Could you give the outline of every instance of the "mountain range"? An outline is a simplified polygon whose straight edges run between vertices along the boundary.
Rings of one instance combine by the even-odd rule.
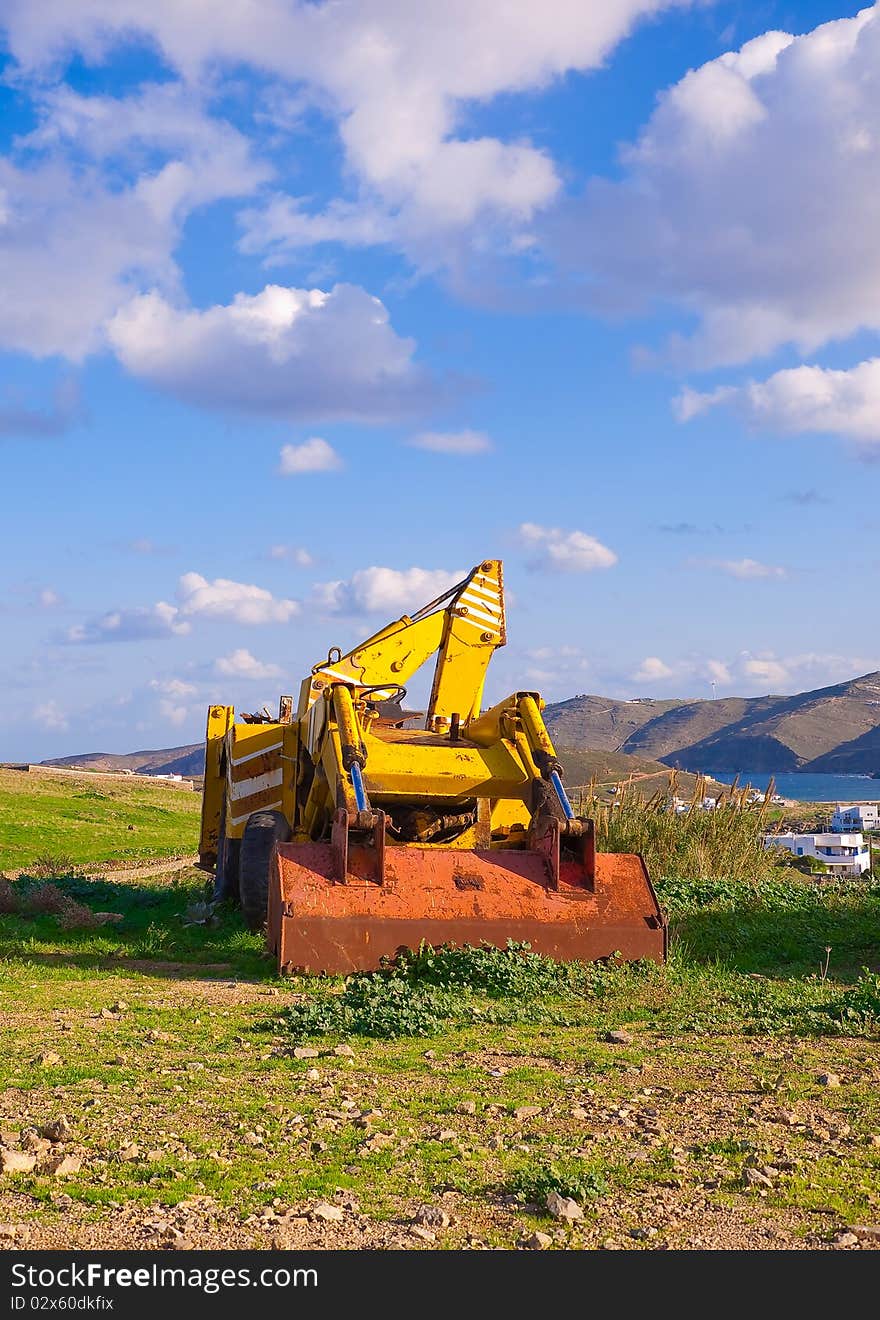
[[[749,698],[732,697],[699,701],[638,699],[621,701],[584,694],[548,706],[543,714],[557,749],[600,749],[641,756],[690,771],[760,773],[803,772],[880,775],[880,672],[874,672],[839,684],[794,695],[771,695]]]
[[[626,701],[584,694],[547,705],[543,715],[563,762],[569,761],[578,782],[594,773],[651,773],[665,766],[696,772],[773,773],[800,771],[827,773],[880,775],[880,671],[835,685],[789,696],[732,697],[697,701],[639,698]],[[197,778],[203,774],[204,751],[201,744],[126,754],[91,753],[54,759],[42,764],[83,767],[94,770],[126,769],[149,774],[175,773]],[[613,754],[584,761],[584,753]]]

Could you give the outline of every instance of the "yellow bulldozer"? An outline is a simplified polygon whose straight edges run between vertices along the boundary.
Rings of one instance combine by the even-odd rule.
[[[484,711],[481,702],[489,660],[506,639],[502,563],[486,559],[461,582],[411,616],[390,623],[344,655],[334,647],[303,681],[295,711],[292,696],[281,696],[277,720],[267,712],[235,718],[233,706],[212,705],[208,712],[199,865],[214,872],[213,898],[236,900],[250,929],[264,928],[280,972],[343,973],[376,968],[403,947],[527,942],[534,951],[565,960],[666,958],[667,924],[641,856],[596,852],[593,822],[575,815],[563,785],[561,768],[541,714],[544,703],[536,692],[518,691]],[[437,659],[426,712],[405,709],[406,683],[435,654]]]

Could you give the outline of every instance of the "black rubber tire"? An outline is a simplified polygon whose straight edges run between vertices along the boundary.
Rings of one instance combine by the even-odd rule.
[[[279,811],[256,811],[248,819],[241,842],[239,854],[239,894],[241,907],[245,922],[250,930],[257,931],[262,929],[266,922],[268,902],[269,868],[272,851],[276,842],[287,842],[291,836],[291,829],[285,816]]]
[[[217,849],[217,860],[215,868],[215,876],[210,897],[213,902],[230,901],[237,904],[239,897],[239,862],[240,840],[227,838],[225,825],[226,811],[224,806],[221,821]]]

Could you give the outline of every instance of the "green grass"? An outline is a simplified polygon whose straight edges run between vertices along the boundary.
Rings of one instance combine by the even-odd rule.
[[[25,869],[44,855],[62,855],[77,864],[115,860],[124,861],[190,854],[197,849],[201,801],[200,794],[167,787],[71,777],[52,777],[0,769],[0,870]]]
[[[116,912],[121,921],[79,929],[47,911],[0,915],[0,997],[9,1010],[0,1024],[0,1127],[17,1130],[66,1112],[86,1162],[62,1187],[84,1213],[113,1215],[114,1205],[168,1206],[195,1196],[211,1196],[231,1217],[252,1213],[276,1198],[292,1206],[349,1187],[376,1220],[409,1214],[418,1201],[454,1195],[460,1221],[490,1244],[509,1247],[533,1227],[553,1228],[542,1207],[549,1189],[577,1197],[586,1218],[565,1240],[588,1242],[638,1226],[645,1198],[667,1194],[748,1214],[791,1216],[797,1232],[825,1233],[841,1222],[877,1222],[880,1161],[876,1052],[880,1029],[880,884],[812,880],[787,867],[757,875],[679,874],[687,850],[673,847],[655,881],[672,926],[668,964],[560,965],[522,950],[418,950],[374,977],[279,980],[258,936],[247,933],[235,909],[220,907],[209,925],[192,924],[205,884],[201,872],[111,883],[72,874],[51,881],[64,898],[93,912]],[[16,1178],[18,1214],[33,1221],[53,1215],[58,1183],[40,1174]],[[749,1168],[781,1168],[765,1197],[746,1183]],[[150,800],[170,808],[199,799],[155,789]],[[828,1070],[842,1075],[840,1089],[822,1088],[817,1078]],[[342,1105],[378,1116],[359,1127]],[[60,831],[54,849],[72,854],[71,833]],[[19,896],[39,891],[37,880],[12,883]],[[633,1038],[622,1046],[605,1038],[620,1026]],[[319,1050],[319,1058],[294,1057],[303,1044]],[[137,1159],[120,1157],[132,1140],[141,1148]],[[342,1040],[353,1048],[351,1057],[332,1053]],[[618,1114],[647,1114],[644,1127]],[[456,1228],[437,1245],[464,1240]]]

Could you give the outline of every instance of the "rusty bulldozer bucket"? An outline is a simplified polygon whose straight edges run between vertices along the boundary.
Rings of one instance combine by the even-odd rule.
[[[384,825],[380,824],[370,842],[350,844],[341,820],[331,842],[282,843],[276,846],[271,864],[267,935],[281,972],[340,973],[378,969],[382,959],[421,945],[491,945],[504,948],[508,941],[527,942],[533,951],[562,960],[593,960],[618,955],[625,959],[665,960],[667,937],[666,922],[640,855],[595,853],[592,828],[577,843],[575,856],[560,848],[559,821],[548,821],[540,839],[531,839],[529,850],[465,849],[409,845],[384,847]]]

